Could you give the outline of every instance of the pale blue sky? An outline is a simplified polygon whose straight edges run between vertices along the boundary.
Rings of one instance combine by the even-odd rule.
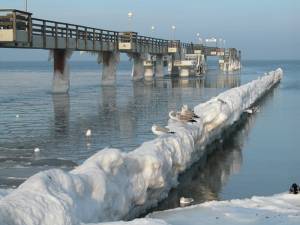
[[[120,31],[128,29],[127,13],[131,10],[134,14],[133,19],[133,28],[141,34],[146,35],[151,35],[150,28],[153,24],[156,28],[154,36],[171,39],[171,25],[177,25],[176,38],[185,41],[196,41],[196,33],[199,32],[203,38],[212,36],[226,39],[226,46],[240,48],[243,53],[243,58],[250,59],[300,59],[300,0],[188,0],[184,1],[180,0],[62,0],[28,0],[28,7],[35,17],[92,26]],[[47,52],[38,50],[13,50],[1,49],[0,60],[20,60],[26,55],[26,60],[47,59]],[[0,8],[9,8],[24,9],[24,0],[1,0]],[[73,58],[78,59],[78,55]]]

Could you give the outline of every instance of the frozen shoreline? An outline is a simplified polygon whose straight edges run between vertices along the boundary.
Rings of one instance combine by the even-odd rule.
[[[99,223],[99,225],[133,225],[137,224],[154,225],[185,225],[204,224],[208,225],[212,224],[233,225],[247,224],[256,225],[265,224],[263,225],[271,224],[269,225],[281,224],[288,225],[299,224],[300,220],[300,194],[297,195],[285,193],[264,197],[253,197],[249,199],[238,199],[227,201],[213,201],[184,208],[177,208],[169,210],[152,213],[143,219],[138,219],[128,222],[121,221],[109,223]]]
[[[128,153],[124,153],[117,149],[104,149],[87,159],[84,163],[68,173],[58,169],[41,172],[31,177],[17,189],[0,199],[0,224],[77,224],[133,218],[156,204],[160,200],[166,197],[170,189],[177,185],[177,176],[205,154],[205,146],[218,137],[224,129],[238,120],[243,111],[249,107],[282,78],[282,70],[278,69],[263,77],[237,88],[230,89],[205,103],[199,105],[194,108],[196,114],[200,116],[199,122],[192,124],[184,124],[170,120],[168,126],[171,130],[176,131],[175,135],[167,134],[150,141],[144,143],[134,151]]]

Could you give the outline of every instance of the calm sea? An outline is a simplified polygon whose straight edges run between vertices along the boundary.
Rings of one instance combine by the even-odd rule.
[[[284,78],[281,84],[267,95],[260,104],[260,112],[248,118],[222,143],[215,146],[215,151],[204,160],[196,164],[188,171],[180,177],[180,185],[172,191],[168,199],[160,204],[160,208],[170,208],[178,206],[178,198],[182,196],[192,197],[198,202],[215,199],[228,199],[272,194],[286,191],[292,182],[300,182],[300,151],[299,144],[300,130],[300,61],[243,61],[243,68],[240,73],[224,74],[217,69],[216,62],[209,62],[209,71],[204,78],[196,78],[184,79],[167,77],[150,81],[132,82],[130,78],[130,62],[120,62],[116,86],[104,87],[100,86],[100,66],[93,62],[71,62],[71,80],[70,93],[66,95],[51,95],[52,65],[48,62],[0,62],[0,188],[14,188],[30,176],[40,171],[51,168],[71,169],[96,152],[106,147],[120,148],[124,151],[131,151],[143,142],[155,138],[150,129],[153,123],[166,125],[169,110],[179,109],[183,103],[193,106],[205,101],[223,91],[254,79],[270,70],[282,67],[284,71]],[[87,129],[91,129],[93,135],[88,138],[84,135]],[[34,152],[34,148],[39,148],[41,152]]]

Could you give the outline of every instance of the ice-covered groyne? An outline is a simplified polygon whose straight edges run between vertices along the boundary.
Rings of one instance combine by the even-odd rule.
[[[126,153],[116,149],[103,149],[89,158],[81,165],[69,172],[56,169],[41,172],[31,177],[18,188],[0,199],[0,224],[54,224],[58,225],[65,224],[78,224],[132,218],[155,204],[160,200],[166,197],[170,188],[177,184],[177,176],[205,153],[205,145],[217,138],[224,129],[238,120],[243,112],[277,83],[281,80],[283,72],[280,68],[258,79],[239,87],[231,89],[221,94],[205,103],[197,105],[194,110],[200,117],[196,123],[189,124],[170,120],[167,127],[176,133],[162,135],[155,139],[144,143],[132,152]]]

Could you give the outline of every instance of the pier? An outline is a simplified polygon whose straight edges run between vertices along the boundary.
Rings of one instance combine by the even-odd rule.
[[[102,85],[111,85],[115,83],[118,62],[120,53],[125,53],[133,60],[132,73],[131,75],[133,80],[138,80],[143,78],[164,77],[164,67],[168,64],[168,72],[172,75],[177,75],[185,77],[193,75],[201,75],[205,73],[206,69],[206,60],[208,56],[216,56],[220,58],[219,63],[221,71],[231,71],[240,69],[241,52],[234,48],[227,49],[218,47],[210,47],[202,44],[186,43],[179,40],[169,40],[144,36],[132,31],[123,31],[123,32],[107,30],[61,22],[40,19],[32,17],[32,13],[11,9],[0,9],[0,48],[41,49],[50,50],[54,61],[53,76],[53,93],[67,93],[69,89],[69,74],[68,61],[74,51],[80,51],[91,52],[98,56],[98,62],[102,64]]]

